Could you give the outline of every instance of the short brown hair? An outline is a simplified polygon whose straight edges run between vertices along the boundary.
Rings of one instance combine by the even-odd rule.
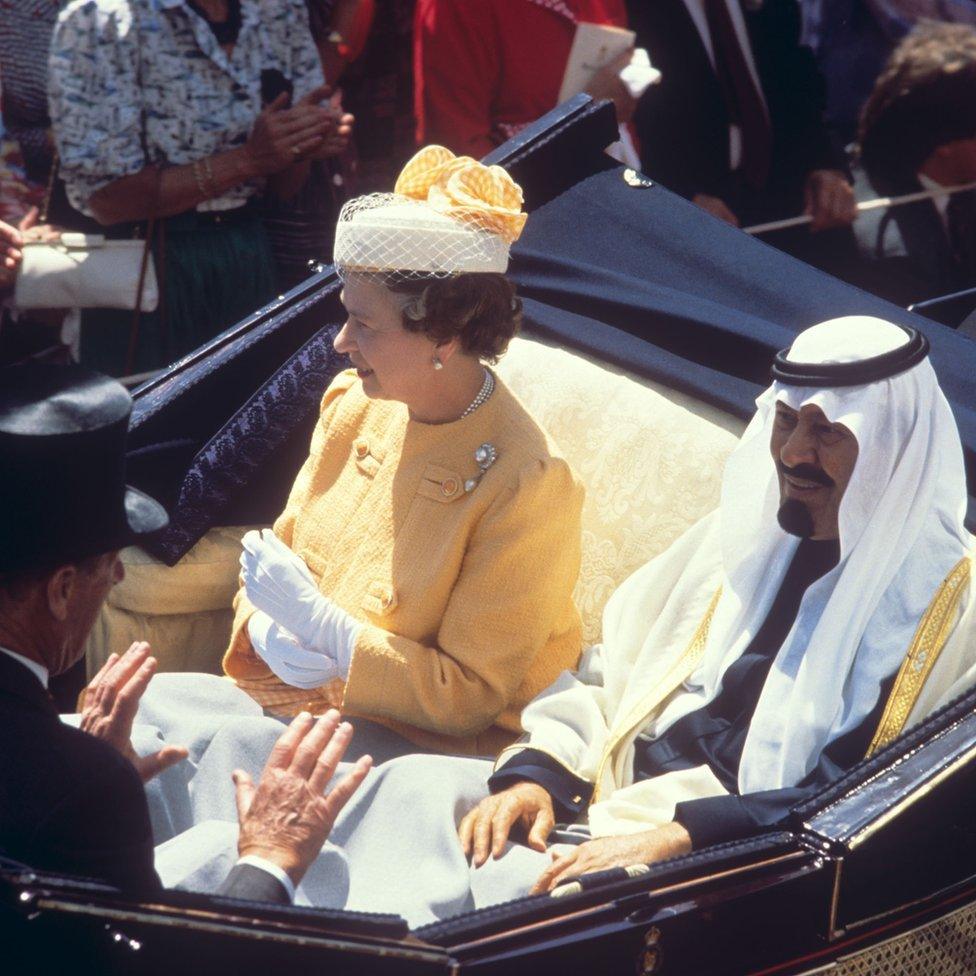
[[[496,363],[520,328],[523,305],[505,275],[493,273],[469,273],[447,278],[412,279],[393,276],[385,283],[394,292],[411,296],[403,310],[402,317],[404,328],[413,332],[422,332],[439,344],[457,337],[464,351],[490,363]]]
[[[884,67],[862,112],[858,138],[860,158],[872,182],[895,179],[915,174],[935,149],[947,143],[976,136],[976,29],[966,25],[922,21],[897,47]]]

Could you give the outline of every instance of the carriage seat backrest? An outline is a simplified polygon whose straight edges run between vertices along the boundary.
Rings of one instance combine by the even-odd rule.
[[[603,607],[613,590],[633,571],[668,547],[678,536],[717,505],[723,466],[744,424],[713,407],[645,380],[641,380],[571,352],[519,337],[499,364],[498,373],[548,432],[585,485],[581,574],[574,594],[583,619],[584,643],[599,642]]]
[[[600,640],[602,609],[613,590],[634,570],[660,552],[717,504],[723,465],[742,427],[741,422],[702,402],[616,370],[571,352],[519,337],[499,364],[498,373],[548,432],[584,483],[582,567],[575,595],[583,620],[584,641],[589,644]],[[229,527],[212,530],[171,569],[137,548],[123,552],[127,578],[113,590],[88,645],[88,668],[92,674],[112,650],[137,639],[149,640],[162,670],[220,672],[220,658],[228,640],[231,620],[230,605],[237,586],[240,537],[248,527]]]

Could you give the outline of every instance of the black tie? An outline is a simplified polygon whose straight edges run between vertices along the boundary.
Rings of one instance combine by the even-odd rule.
[[[716,74],[721,87],[730,123],[741,127],[743,150],[741,170],[747,182],[757,190],[765,186],[769,174],[772,145],[772,133],[761,95],[752,77],[729,11],[726,0],[705,0],[705,8],[714,55]]]

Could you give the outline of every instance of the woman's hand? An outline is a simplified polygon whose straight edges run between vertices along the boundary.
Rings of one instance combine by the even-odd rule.
[[[352,132],[355,120],[353,115],[344,112],[335,118],[336,127],[325,139],[320,149],[310,153],[308,158],[319,160],[341,155],[347,149]]]
[[[551,796],[541,785],[528,781],[523,781],[483,800],[463,818],[458,831],[465,857],[470,857],[473,867],[479,867],[487,861],[489,852],[496,860],[503,853],[511,829],[517,821],[528,831],[527,843],[530,848],[542,852],[546,849],[546,840],[554,825],[554,814]]]
[[[254,606],[292,634],[305,649],[327,655],[335,662],[340,676],[345,679],[348,675],[351,658],[361,623],[319,591],[317,582],[302,559],[276,537],[271,529],[259,531],[251,530],[242,539],[241,576],[247,598]]]
[[[318,103],[329,96],[330,89],[323,86],[309,93],[292,108],[287,108],[288,93],[283,92],[258,115],[244,149],[255,175],[270,175],[280,172],[295,163],[304,161],[321,149],[329,136],[334,134],[337,128],[333,113]]]
[[[297,637],[299,642],[309,649],[334,654],[334,649],[327,641],[328,634],[323,634],[322,620],[328,615],[333,605],[318,589],[317,582],[303,560],[276,537],[271,529],[251,530],[242,538],[241,577],[248,600],[256,607]]]
[[[348,146],[355,120],[353,115],[344,112],[342,105],[342,93],[340,88],[331,93],[327,106],[334,123],[334,128],[325,139],[321,148],[310,155],[312,159],[323,159],[338,155],[344,152]],[[317,99],[321,89],[317,89],[305,97],[301,102],[306,102],[313,98]]]
[[[23,237],[19,229],[0,221],[0,289],[5,289],[11,287],[15,279],[22,260],[22,253]]]
[[[31,242],[54,243],[60,239],[62,232],[61,228],[51,224],[36,224],[39,214],[38,207],[32,206],[18,223],[18,229],[21,233],[24,242]]]
[[[312,651],[304,647],[295,636],[280,626],[265,612],[257,609],[250,617],[247,624],[248,635],[254,652],[264,661],[275,675],[291,687],[310,689],[321,687],[336,678],[347,678],[334,657],[321,651]]]
[[[689,853],[691,849],[691,839],[684,827],[672,822],[659,828],[634,834],[597,838],[576,846],[561,854],[552,851],[553,862],[540,877],[529,894],[544,893],[571,879],[587,873],[638,864],[648,864]]]

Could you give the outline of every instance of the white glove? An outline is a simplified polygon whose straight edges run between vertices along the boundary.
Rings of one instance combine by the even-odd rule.
[[[246,595],[253,605],[267,614],[284,629],[291,632],[306,650],[327,654],[336,660],[343,678],[347,677],[353,649],[362,624],[319,591],[315,580],[304,561],[279,540],[269,528],[259,533],[253,530],[244,535],[241,565]]]
[[[302,648],[296,637],[278,625],[272,618],[262,611],[256,611],[248,620],[248,632],[253,649],[267,664],[274,674],[288,685],[303,689],[312,689],[322,686],[337,677],[341,677],[338,663],[330,656]]]

